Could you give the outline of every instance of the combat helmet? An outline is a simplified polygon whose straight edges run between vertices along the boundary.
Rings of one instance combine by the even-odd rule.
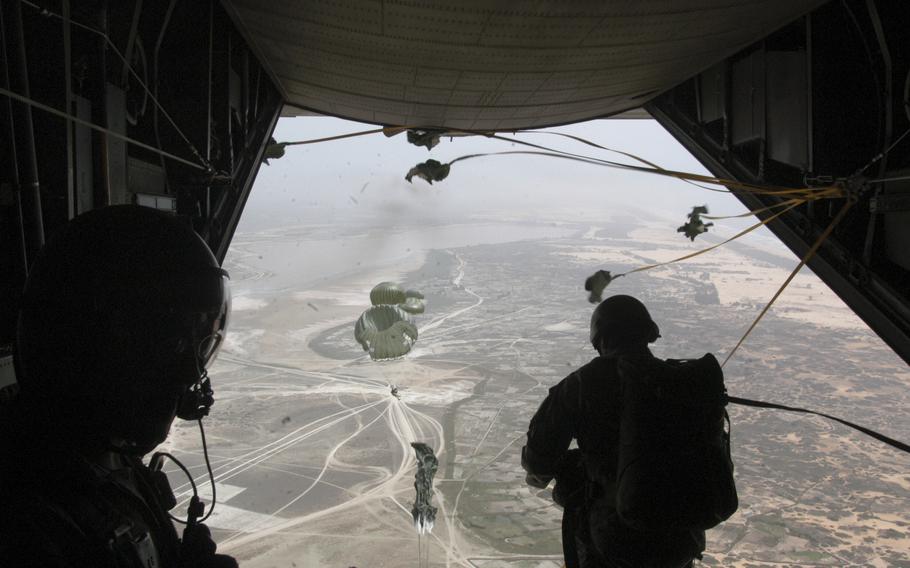
[[[230,302],[227,273],[220,268],[212,252],[190,225],[172,214],[143,207],[126,205],[105,207],[76,217],[48,242],[33,265],[24,292],[18,320],[15,359],[21,399],[33,406],[46,409],[73,427],[115,434],[140,443],[150,443],[139,415],[172,412],[178,396],[200,380],[217,352],[226,331]]]

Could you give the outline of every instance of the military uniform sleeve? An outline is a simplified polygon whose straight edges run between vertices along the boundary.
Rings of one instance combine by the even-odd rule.
[[[4,568],[77,568],[85,565],[85,549],[77,545],[79,533],[53,510],[42,506],[39,499],[35,504],[26,511],[8,509],[3,512],[4,518],[0,525],[0,565]]]
[[[578,414],[578,400],[579,382],[577,373],[573,373],[551,388],[547,396],[531,420],[527,436],[527,443],[522,450],[522,466],[528,474],[526,481],[533,486],[543,488],[555,477],[560,463],[576,433],[576,418]]]

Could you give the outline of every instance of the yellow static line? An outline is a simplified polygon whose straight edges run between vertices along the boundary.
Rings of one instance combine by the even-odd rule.
[[[760,227],[770,222],[781,215],[804,202],[804,200],[791,200],[795,202],[786,208],[763,220],[747,228],[722,242],[700,250],[685,255],[672,260],[640,267],[627,272],[615,275],[614,278],[667,265],[692,258],[708,252],[739,238]]]
[[[852,201],[848,200],[844,205],[837,215],[823,232],[806,254],[762,310],[722,363],[721,367],[725,366],[766,313],[803,266],[807,263],[845,215],[852,205]]]

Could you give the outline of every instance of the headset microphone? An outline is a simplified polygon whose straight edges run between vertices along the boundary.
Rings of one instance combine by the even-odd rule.
[[[207,371],[203,371],[203,373],[199,380],[187,389],[181,396],[178,402],[177,415],[180,418],[186,420],[198,420],[208,415],[211,407],[214,403],[213,392]]]
[[[216,489],[214,477],[209,458],[202,418],[208,415],[214,400],[211,382],[206,368],[203,366],[199,380],[186,389],[178,401],[177,416],[182,419],[196,421],[199,426],[205,462],[211,484],[212,500],[210,510],[205,514],[205,506],[199,498],[193,479],[186,468],[171,455],[165,454],[182,468],[188,477],[193,488],[193,493],[187,513],[187,521],[182,521],[171,516],[171,518],[183,524],[192,525],[204,522],[213,512],[216,501]]]

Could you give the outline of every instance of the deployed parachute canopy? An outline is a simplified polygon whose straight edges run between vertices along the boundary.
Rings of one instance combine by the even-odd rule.
[[[368,352],[373,360],[389,360],[402,357],[409,352],[418,337],[418,331],[415,325],[411,322],[409,314],[422,314],[425,310],[424,296],[416,290],[404,290],[394,282],[381,282],[370,291],[370,299],[373,306],[364,312],[355,324],[354,338]]]
[[[392,282],[381,282],[372,289],[370,293],[370,298],[371,304],[375,306],[382,305],[395,305],[403,303],[406,298],[404,290],[399,286]]]
[[[417,327],[409,321],[407,313],[397,306],[388,305],[372,306],[362,314],[355,325],[355,338],[370,355],[373,360],[388,360],[401,357],[408,353],[418,337]]]
[[[411,314],[422,314],[425,310],[425,303],[423,294],[415,290],[407,290],[405,293],[405,301],[399,305],[403,310]]]

